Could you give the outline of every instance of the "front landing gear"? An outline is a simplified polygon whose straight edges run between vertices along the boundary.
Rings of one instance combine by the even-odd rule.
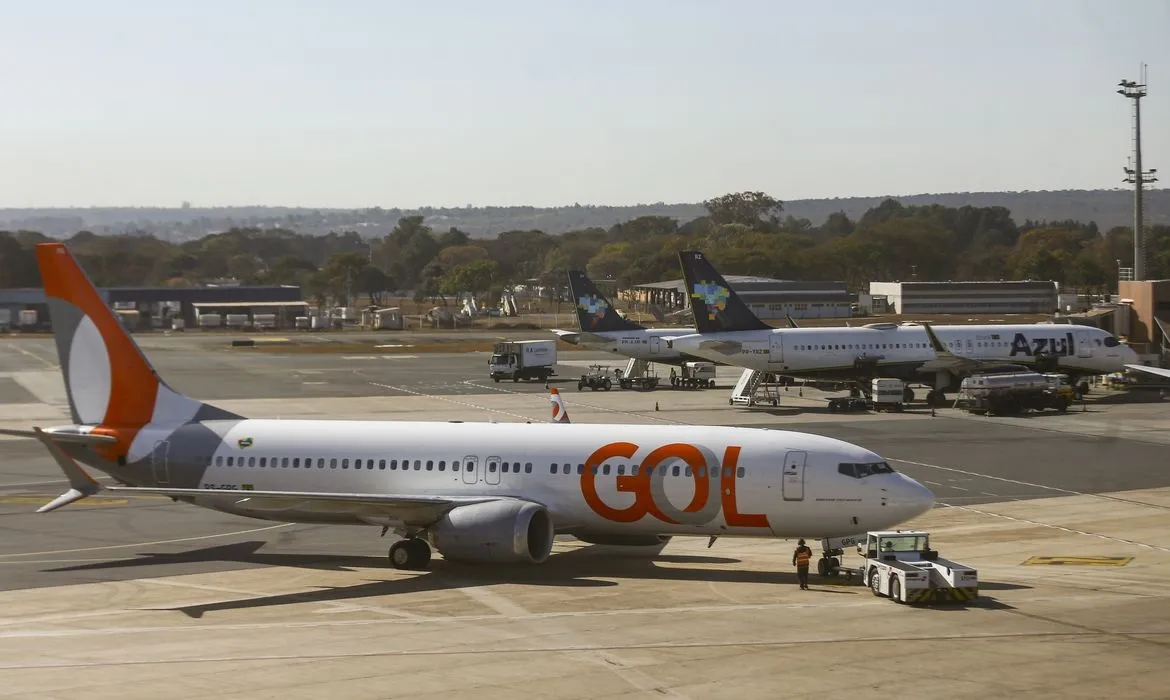
[[[395,568],[409,570],[422,570],[428,567],[431,557],[431,549],[427,541],[417,538],[410,538],[397,541],[390,547],[388,556],[390,564]]]

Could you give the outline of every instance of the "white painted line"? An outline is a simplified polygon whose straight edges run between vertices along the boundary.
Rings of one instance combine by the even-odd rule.
[[[173,539],[114,545],[58,550],[4,554],[0,554],[0,558],[53,555],[80,552],[120,549],[196,541],[262,532],[291,526],[296,523],[283,523],[276,525],[224,533]]]
[[[1049,528],[1072,534],[1093,537],[1109,541],[1132,545],[1163,552],[1170,553],[1170,548],[1087,531],[1079,530],[1028,519],[1015,517],[983,510],[971,507],[939,502],[940,505],[979,514],[1031,525]]]

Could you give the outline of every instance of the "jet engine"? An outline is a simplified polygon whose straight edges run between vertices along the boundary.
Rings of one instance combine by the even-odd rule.
[[[551,517],[544,507],[536,503],[517,500],[502,500],[459,506],[446,513],[430,531],[429,538],[433,546],[449,561],[479,564],[524,563],[542,564],[549,556],[553,541],[554,529]]]
[[[591,534],[580,534],[574,536],[579,540],[591,544],[599,545],[632,546],[644,547],[664,545],[670,541],[671,535],[635,535]]]

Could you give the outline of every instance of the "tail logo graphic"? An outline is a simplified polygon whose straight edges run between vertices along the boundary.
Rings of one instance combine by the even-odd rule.
[[[693,285],[691,297],[701,301],[706,305],[708,320],[715,320],[718,313],[724,311],[730,296],[730,291],[722,285],[706,282],[698,282]]]
[[[577,308],[581,311],[590,316],[590,327],[594,326],[604,318],[607,311],[610,307],[609,303],[604,299],[600,299],[594,295],[578,297]]]

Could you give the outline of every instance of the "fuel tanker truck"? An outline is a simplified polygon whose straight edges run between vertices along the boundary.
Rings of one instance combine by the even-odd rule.
[[[981,374],[973,375],[962,380],[956,403],[956,407],[978,414],[1019,415],[1030,410],[1041,411],[1050,408],[1064,413],[1073,402],[1074,392],[1066,376],[1058,374],[1044,374],[1033,372],[1014,372],[1010,373]]]

